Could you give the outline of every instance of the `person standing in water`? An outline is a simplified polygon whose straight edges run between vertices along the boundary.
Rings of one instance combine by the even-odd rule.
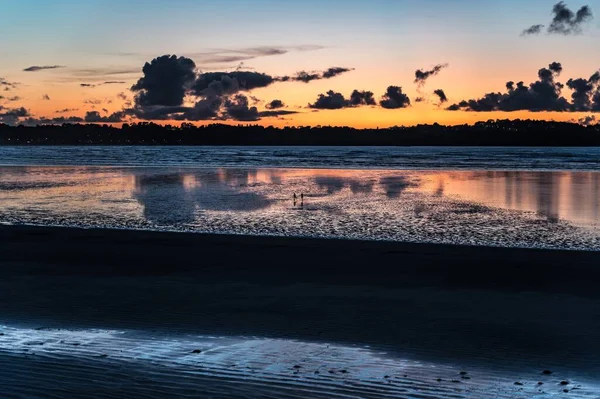
[[[293,195],[293,202],[294,208],[297,204],[297,196],[295,192]]]
[[[304,195],[302,192],[300,196],[301,200],[301,205],[300,205],[303,209],[304,203]]]

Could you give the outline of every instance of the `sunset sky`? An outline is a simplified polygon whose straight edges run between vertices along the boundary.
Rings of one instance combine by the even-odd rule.
[[[133,122],[153,118],[149,112],[178,105],[178,112],[163,111],[167,118],[202,123],[223,121],[277,125],[347,125],[359,127],[379,127],[439,122],[445,124],[469,123],[492,118],[538,118],[575,121],[600,111],[592,100],[600,85],[589,77],[600,69],[600,24],[591,14],[600,10],[600,0],[568,0],[562,5],[573,12],[571,19],[556,14],[557,0],[507,0],[503,2],[483,0],[314,0],[292,1],[270,0],[143,0],[66,1],[21,0],[4,3],[0,22],[0,122],[27,123],[64,117],[86,118],[86,112],[97,111],[96,121]],[[150,86],[131,92],[131,88],[143,75],[144,64],[166,54],[193,59],[198,77],[207,72],[248,71],[273,77],[275,81],[251,90],[243,89],[219,94],[214,117],[191,118],[187,116],[199,101],[216,98],[213,93],[191,92],[192,79],[182,83],[187,93],[180,104],[165,103],[160,95],[152,103],[134,99]],[[537,81],[539,68],[548,68],[552,62],[562,63],[562,71],[551,79],[566,84],[560,95],[573,104],[568,79],[589,78],[591,105],[567,105],[559,112],[549,112],[545,106],[533,113],[520,104],[514,111],[477,112],[471,106],[452,111],[445,109],[464,100],[479,99],[489,92],[507,93],[506,83],[523,81],[526,87]],[[389,86],[400,86],[411,104],[385,108],[380,101]],[[320,109],[316,99],[331,90],[342,94],[347,101],[337,109]],[[349,104],[352,91],[371,91],[377,103]],[[309,82],[277,80],[285,75],[294,78],[299,71],[316,72],[318,78]],[[415,72],[446,65],[420,85],[415,82]],[[276,99],[284,103],[272,117],[265,113],[267,104]],[[323,72],[334,67],[349,69],[330,78],[323,78]],[[539,24],[546,25],[532,34],[523,34],[524,30]],[[440,104],[437,89],[443,90],[449,101]],[[554,17],[562,31],[550,31]],[[13,115],[23,106],[28,114]],[[246,107],[236,95],[248,99]],[[161,80],[156,86],[172,84]]]

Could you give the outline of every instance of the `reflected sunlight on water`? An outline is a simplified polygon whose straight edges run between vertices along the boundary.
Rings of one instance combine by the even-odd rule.
[[[215,233],[304,236],[511,246],[598,249],[600,220],[600,172],[482,171],[399,171],[300,169],[230,169],[79,167],[2,167],[0,171],[0,222],[12,223],[167,230]],[[292,200],[294,192],[299,197],[296,205]]]

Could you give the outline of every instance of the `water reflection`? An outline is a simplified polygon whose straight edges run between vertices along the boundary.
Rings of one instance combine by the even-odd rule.
[[[256,171],[242,171],[223,169],[222,170],[201,172],[178,171],[167,174],[149,175],[145,174],[135,175],[135,189],[133,193],[134,198],[142,205],[145,219],[154,223],[163,225],[180,224],[191,224],[196,220],[197,212],[206,211],[255,211],[269,207],[274,202],[261,193],[246,191],[259,178]]]
[[[544,172],[504,171],[500,172],[429,172],[419,189],[451,197],[456,197],[488,206],[531,212],[538,214],[553,222],[564,220],[583,226],[600,226],[600,172]]]
[[[379,171],[361,170],[137,168],[33,167],[0,167],[0,221],[64,224],[70,223],[122,227],[164,226],[176,229],[181,226],[198,231],[228,231],[232,225],[235,232],[250,233],[304,234],[316,232],[341,237],[441,240],[459,239],[470,243],[473,237],[484,242],[502,239],[529,239],[537,242],[556,233],[555,242],[565,242],[576,234],[565,230],[558,236],[559,223],[588,228],[600,228],[600,173],[594,172]],[[305,195],[303,206],[293,207],[293,193]],[[510,216],[499,210],[510,210]],[[545,222],[542,230],[538,221]]]

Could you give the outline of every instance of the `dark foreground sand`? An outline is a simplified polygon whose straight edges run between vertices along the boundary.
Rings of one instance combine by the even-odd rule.
[[[531,397],[535,394],[600,398],[600,252],[570,252],[288,238],[227,236],[6,226],[0,228],[0,397],[374,397],[439,398]],[[540,375],[545,368],[554,372],[550,377]]]

